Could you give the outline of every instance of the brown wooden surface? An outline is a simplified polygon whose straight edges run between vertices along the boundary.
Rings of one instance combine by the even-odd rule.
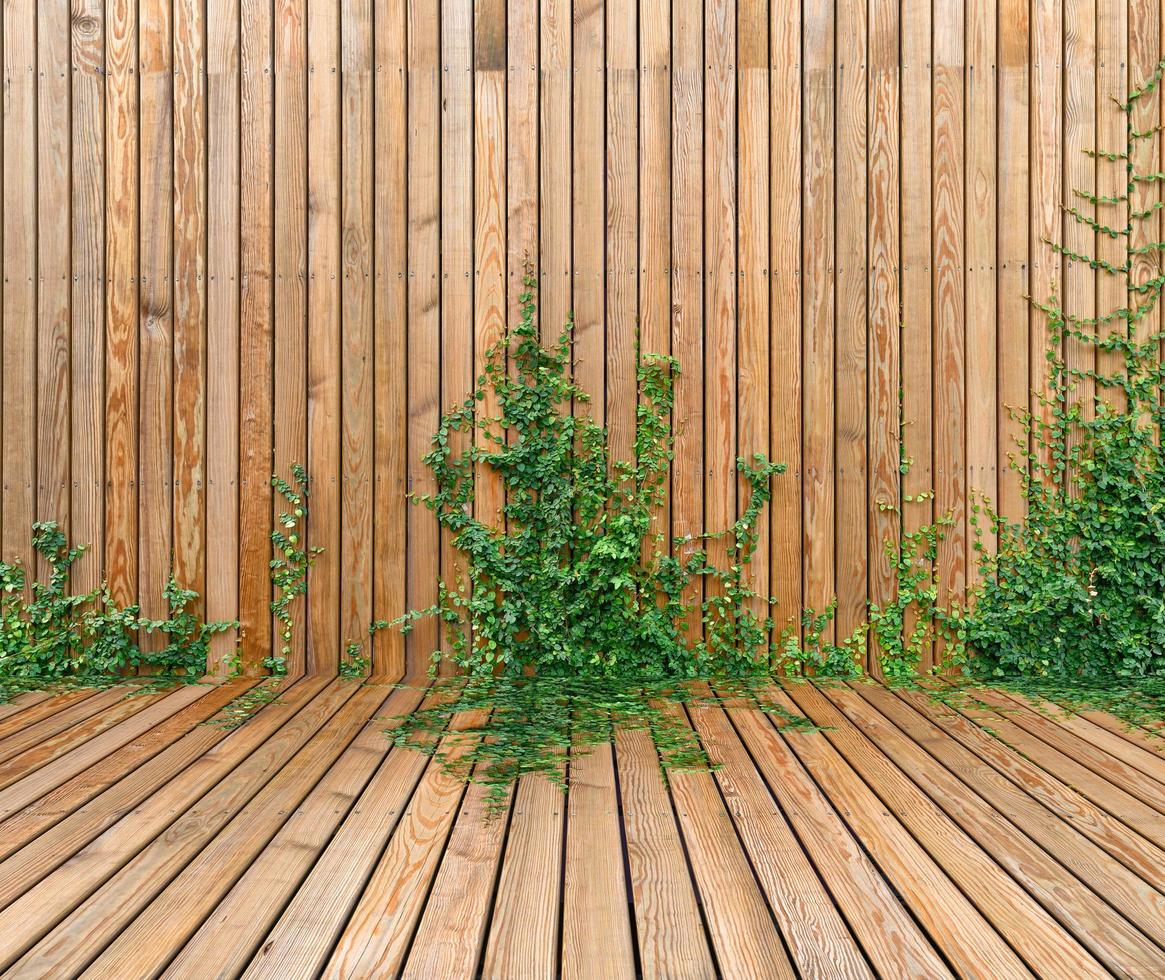
[[[1111,760],[1139,773],[1138,793],[1148,796],[1164,753],[1122,739],[1094,718],[1028,709],[1001,692],[964,705],[868,683],[773,688],[772,700],[827,727],[805,733],[747,705],[672,707],[677,719],[692,725],[719,771],[660,774],[655,747],[643,732],[621,731],[614,744],[569,759],[570,794],[528,777],[494,817],[486,817],[486,788],[463,784],[416,751],[392,748],[383,731],[420,703],[424,690],[315,677],[292,683],[235,730],[204,724],[255,681],[179,689],[125,712],[126,699],[110,701],[62,731],[43,724],[97,698],[22,698],[5,719],[44,737],[24,750],[29,771],[0,794],[22,793],[29,804],[0,823],[0,962],[11,976],[205,977],[409,974],[416,977],[645,976],[994,976],[1157,976],[1165,969],[1165,848],[1142,831],[1154,806],[1114,784],[1102,805],[1062,767],[1068,745],[1098,770]],[[37,751],[72,730],[75,744],[53,762],[40,766]],[[455,718],[455,727],[476,725],[480,715]]]
[[[455,576],[459,562],[429,512],[407,507],[404,494],[428,488],[424,456],[441,410],[460,400],[517,307],[527,260],[541,286],[543,336],[552,337],[576,314],[575,372],[622,454],[632,445],[635,345],[683,360],[675,412],[677,455],[658,529],[680,535],[723,528],[744,506],[734,458],[761,450],[790,465],[761,524],[754,586],[779,600],[778,627],[837,598],[837,634],[859,622],[866,598],[892,595],[882,544],[897,534],[902,494],[936,493],[902,508],[908,529],[949,510],[955,520],[941,547],[942,593],[958,596],[975,573],[967,494],[981,491],[1014,517],[1022,505],[1008,455],[1023,432],[1006,408],[1040,406],[1029,391],[1046,383],[1043,318],[1026,305],[1056,284],[1081,315],[1121,302],[1105,279],[1057,259],[1040,239],[1064,228],[1074,249],[1096,237],[1059,213],[1078,187],[1109,195],[1122,180],[1118,165],[1083,157],[1083,147],[1119,148],[1123,124],[1109,103],[1155,64],[1163,37],[1161,0],[832,0],[825,2],[650,0],[401,0],[13,0],[4,6],[3,236],[0,557],[33,566],[28,525],[53,518],[91,549],[76,568],[81,587],[107,577],[115,596],[157,613],[167,572],[200,592],[208,616],[243,620],[243,665],[256,673],[276,640],[268,610],[272,474],[306,462],[314,485],[308,542],[327,549],[312,572],[312,607],[296,614],[291,671],[332,670],[349,639],[367,645],[366,624],[433,600],[437,575]],[[385,630],[370,644],[374,670],[402,676],[441,643],[432,622],[405,638]],[[485,481],[474,506],[496,515],[501,487]],[[1072,367],[1088,368],[1090,352],[1072,342],[1065,352]],[[899,472],[898,392],[910,472]],[[234,648],[230,634],[213,641],[215,667]]]

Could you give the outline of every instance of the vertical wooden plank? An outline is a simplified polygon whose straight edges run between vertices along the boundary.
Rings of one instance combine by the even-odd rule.
[[[996,211],[997,194],[996,147],[996,3],[985,0],[973,0],[967,7],[966,34],[967,61],[965,130],[966,136],[965,206],[966,210],[966,473],[965,490],[997,500],[997,387],[996,250],[997,234]],[[967,542],[967,577],[976,578],[977,563],[968,511]],[[983,547],[994,552],[994,534],[988,520],[979,520]]]
[[[933,489],[932,453],[931,234],[931,17],[929,0],[904,0],[901,10],[902,24],[901,51],[901,132],[903,165],[901,169],[902,276],[901,389],[903,423],[902,451],[910,467],[902,479],[902,496],[916,499],[903,504],[902,520],[909,531],[930,522],[934,516],[930,497],[917,498]],[[930,667],[929,655],[924,653],[922,668]]]
[[[770,7],[771,66],[770,105],[771,238],[770,361],[770,414],[772,426],[771,457],[787,464],[789,470],[775,482],[771,508],[771,592],[778,602],[773,619],[778,630],[798,626],[802,600],[802,341],[802,292],[801,257],[802,195],[801,11],[799,5],[772,3]]]
[[[241,181],[240,200],[240,300],[239,533],[239,603],[244,632],[241,654],[244,672],[257,672],[271,651],[270,578],[272,492],[270,484],[273,462],[272,370],[273,366],[273,149],[272,8],[268,0],[243,0],[241,8],[240,61],[241,65],[240,104]]]
[[[1128,16],[1129,8],[1126,0],[1097,0],[1096,55],[1098,65],[1096,101],[1097,111],[1096,141],[1098,150],[1120,151],[1125,143],[1125,116],[1112,102],[1123,103],[1127,96]],[[1124,160],[1096,162],[1096,194],[1111,197],[1125,195],[1127,181]],[[1099,273],[1097,287],[1097,314],[1106,315],[1123,307],[1127,298],[1123,278]],[[1097,256],[1118,266],[1125,261],[1125,240],[1098,235]],[[1097,208],[1097,218],[1112,228],[1124,228],[1127,218],[1126,204],[1121,203]],[[1120,353],[1097,353],[1097,370],[1107,374],[1112,373],[1123,360]],[[1112,329],[1122,329],[1125,322],[1117,320],[1099,329],[1102,336],[1107,336]],[[1101,395],[1111,402],[1118,397],[1116,393],[1102,390]],[[1076,205],[1083,207],[1088,203],[1076,198]]]
[[[31,574],[35,568],[30,529],[35,518],[37,347],[36,243],[36,5],[30,0],[20,0],[5,5],[3,27],[4,108],[3,131],[3,346],[3,448],[2,457],[3,501],[2,558],[7,561],[19,560]]]
[[[689,0],[674,0],[672,30],[672,161],[671,180],[672,206],[672,355],[680,362],[681,374],[676,384],[673,423],[675,455],[672,471],[672,536],[678,539],[700,534],[704,528],[704,425],[703,172],[704,93],[702,4]],[[703,600],[702,583],[696,581],[685,591],[685,601],[697,605]],[[698,641],[700,617],[694,612],[688,618],[689,639]],[[696,544],[681,545],[676,557],[685,560]]]
[[[341,562],[340,625],[342,642],[363,641],[372,618],[372,522],[373,410],[373,244],[372,199],[373,101],[372,78],[373,38],[371,0],[343,0],[340,7],[342,56],[342,196],[341,298],[342,306],[341,386],[342,390],[341,455]]]
[[[539,164],[540,200],[547,203],[539,212],[540,291],[539,300],[539,318],[544,341],[557,339],[572,309],[571,210],[565,202],[572,201],[571,115],[572,95],[572,14],[570,0],[548,0],[540,6]]]
[[[638,88],[639,110],[639,149],[637,162],[639,178],[639,326],[641,347],[644,353],[671,354],[670,306],[671,218],[671,0],[645,0],[639,6],[640,29],[639,34],[641,78]],[[658,547],[666,549],[670,546],[670,478],[666,485],[663,505],[653,517],[652,532],[660,536]]]
[[[70,62],[69,3],[65,0],[50,0],[39,5],[36,26],[37,77],[37,230],[35,240],[37,252],[37,353],[36,512],[39,520],[56,520],[68,534],[71,530],[69,478],[70,474],[70,234],[71,214],[69,188],[70,140],[69,80]]]
[[[523,776],[515,790],[510,827],[499,875],[491,926],[482,968],[484,975],[504,975],[517,969],[538,977],[557,975],[559,949],[564,819],[563,792],[540,775]],[[527,262],[537,279],[540,270],[538,212],[540,197],[539,134],[539,87],[540,39],[539,6],[532,0],[506,0],[507,87],[506,92],[506,267],[508,323],[514,325],[519,319]],[[488,49],[488,41],[478,48],[479,57]],[[479,174],[484,163],[479,155]]]
[[[210,619],[233,620],[238,618],[238,467],[239,293],[238,288],[239,186],[239,41],[238,0],[216,0],[208,4],[207,151],[207,182],[215,191],[209,198],[207,244],[207,522],[207,573],[207,614]],[[208,667],[220,668],[234,647],[234,632],[215,637]]]
[[[763,0],[748,0],[737,7],[738,105],[738,150],[739,208],[737,225],[739,266],[737,402],[733,409],[738,418],[738,453],[750,461],[757,452],[768,454],[770,447],[770,315],[769,302],[770,196],[769,176],[770,154],[769,55],[768,4]],[[751,570],[751,586],[759,595],[750,605],[762,621],[768,615],[770,516],[766,509],[756,527],[758,543]],[[737,507],[746,506],[742,496]]]
[[[339,654],[340,497],[336,479],[340,469],[340,362],[341,350],[340,285],[337,280],[341,243],[339,188],[340,146],[339,22],[337,0],[308,0],[308,318],[308,450],[312,495],[308,532],[309,546],[324,549],[309,575],[308,644],[307,658],[308,672],[331,673],[337,669]]]
[[[569,292],[575,325],[574,378],[592,400],[576,409],[589,415],[601,424],[605,424],[605,319],[603,270],[605,235],[604,192],[604,25],[602,0],[573,0],[571,20],[572,106],[568,115],[546,120],[552,132],[559,133],[559,126],[564,126],[569,154],[564,157],[571,169],[570,252],[573,273]],[[544,208],[543,221],[549,217]]]
[[[171,281],[173,213],[172,193],[173,83],[170,0],[139,0],[138,68],[140,145],[139,172],[140,286],[138,321],[140,358],[138,435],[139,547],[138,595],[143,614],[149,618],[165,618],[166,604],[161,592],[170,569],[173,462],[172,448],[173,316]],[[142,641],[156,644],[161,637],[149,637]]]
[[[473,114],[474,138],[474,336],[473,340],[474,376],[479,377],[485,372],[488,351],[503,340],[506,324],[507,229],[506,224],[506,61],[506,14],[504,0],[475,0],[473,16],[474,97]],[[474,505],[476,518],[496,526],[501,519],[506,490],[499,475],[482,465],[477,468]],[[481,418],[498,417],[499,404],[491,390],[479,405]],[[491,444],[483,431],[477,440],[485,449]],[[493,437],[502,435],[496,426],[489,431]]]
[[[616,793],[613,746],[603,745],[571,756],[570,791],[565,802],[568,808],[563,889],[561,975],[565,980],[582,980],[593,976],[620,977],[634,975],[635,964],[626,881],[622,865],[619,806]]]
[[[138,125],[137,4],[132,0],[112,0],[106,7],[106,256],[106,470],[105,573],[113,598],[125,604],[137,600],[138,570]]]
[[[866,247],[867,212],[866,135],[867,89],[866,52],[867,0],[840,0],[837,6],[836,99],[836,324],[835,381],[836,391],[834,433],[836,442],[834,463],[836,557],[837,633],[846,638],[865,618],[868,528],[867,449],[867,302]]]
[[[606,238],[607,242],[606,275],[599,280],[600,298],[606,292],[606,419],[611,447],[616,458],[631,459],[634,451],[636,390],[636,342],[639,308],[638,283],[638,238],[640,177],[638,170],[638,5],[630,0],[614,0],[606,5]],[[656,180],[659,174],[650,172],[644,180]]]
[[[1074,190],[1097,193],[1097,161],[1082,151],[1097,147],[1097,0],[1069,0],[1064,9],[1064,178],[1062,184],[1064,208],[1077,208],[1084,214],[1092,216],[1095,209],[1074,194]],[[1064,273],[1064,300],[1066,312],[1075,317],[1095,317],[1098,274],[1082,263],[1066,263]],[[1098,240],[1092,229],[1065,216],[1063,223],[1065,245],[1080,254],[1096,255]],[[1092,371],[1096,368],[1095,347],[1072,338],[1065,340],[1065,364],[1070,372]],[[1071,399],[1080,403],[1087,417],[1093,417],[1095,386],[1091,378],[1083,377],[1072,382],[1076,387]],[[1071,442],[1079,442],[1079,432],[1070,433]],[[1109,102],[1103,111],[1108,112],[1113,108]]]
[[[1160,0],[1128,0],[1128,92],[1138,87],[1151,76],[1162,54],[1161,23],[1162,6]],[[1136,132],[1147,132],[1161,123],[1161,102],[1159,92],[1137,100],[1131,114],[1131,125]],[[1160,255],[1151,252],[1130,256],[1130,283],[1139,285],[1160,273]],[[1161,169],[1153,152],[1159,148],[1157,139],[1138,140],[1129,162],[1137,172],[1146,173]],[[1158,211],[1150,217],[1135,223],[1128,244],[1130,248],[1138,248],[1160,239],[1161,219]],[[1128,207],[1134,211],[1145,211],[1162,198],[1157,184],[1153,182],[1139,182],[1130,190]],[[1142,340],[1161,329],[1161,309],[1157,307],[1137,321],[1133,328],[1134,336]],[[1129,294],[1128,301],[1131,308],[1144,302],[1145,296]],[[1033,199],[1033,213],[1037,202]],[[1033,141],[1035,131],[1033,118]]]
[[[802,146],[804,231],[802,240],[803,324],[803,564],[805,605],[820,613],[835,596],[835,462],[834,411],[835,309],[834,281],[835,256],[834,186],[835,171],[834,56],[834,2],[808,5],[803,10],[803,121]],[[832,623],[824,639],[829,640],[834,636]]]
[[[937,552],[939,602],[963,600],[966,577],[966,513],[964,500],[966,475],[964,414],[965,390],[964,127],[964,0],[944,0],[934,6],[932,177],[933,236],[933,286],[935,510],[942,515],[949,515],[954,523],[946,530]]]
[[[868,566],[869,598],[880,605],[893,600],[896,583],[892,568],[883,553],[886,542],[899,542],[900,528],[897,508],[901,491],[898,394],[900,383],[901,248],[899,187],[900,153],[900,7],[896,0],[871,0],[869,23],[868,140],[869,229],[867,278],[869,455],[868,462]],[[876,651],[871,650],[869,668],[876,669]]]
[[[507,149],[506,180],[507,210],[507,323],[514,326],[520,317],[521,296],[525,290],[523,280],[529,263],[536,281],[540,281],[541,256],[539,251],[540,147],[539,105],[540,101],[540,21],[538,4],[533,0],[507,0]]]
[[[1030,191],[1029,206],[1031,270],[1030,295],[1037,302],[1046,302],[1054,290],[1063,291],[1063,264],[1047,241],[1062,241],[1060,220],[1062,148],[1062,30],[1063,4],[1054,0],[1032,0],[1030,138]],[[1040,402],[1037,396],[1049,391],[1050,367],[1046,354],[1048,347],[1048,327],[1045,315],[1033,307],[1029,311],[1030,347],[1030,407],[1036,417],[1050,424],[1052,408]],[[1157,43],[1155,25],[1152,31],[1153,45]],[[1051,459],[1046,452],[1041,457],[1046,463]]]
[[[407,405],[405,352],[407,343],[407,127],[405,6],[395,0],[377,0],[374,12],[376,73],[375,110],[375,233],[374,357],[375,382],[374,543],[380,562],[373,570],[374,610],[377,619],[396,617],[405,609],[406,529],[406,461]],[[381,630],[375,637],[372,661],[373,674],[401,677],[405,671],[404,642],[398,631]]]
[[[307,75],[306,0],[276,0],[274,15],[274,129],[275,143],[274,180],[274,382],[273,386],[274,472],[288,479],[294,463],[307,464],[307,340],[306,329],[307,225]],[[300,603],[292,611],[292,638],[273,634],[273,647],[286,659],[289,674],[300,674],[306,669],[305,612]],[[272,520],[282,510],[282,500],[275,499]]]
[[[735,521],[737,480],[735,462],[737,441],[736,357],[737,353],[736,154],[736,27],[733,4],[717,0],[705,4],[705,24],[704,241],[706,282],[705,299],[704,396],[705,493],[704,528],[715,533],[726,529]],[[727,536],[705,543],[712,564],[724,569],[728,564]],[[705,588],[718,591],[718,583],[708,582]]]
[[[473,27],[473,0],[441,0],[441,164],[440,207],[441,249],[440,253],[441,349],[440,388],[443,408],[463,401],[472,387],[474,362],[473,267],[474,212],[473,207],[473,82],[472,69]],[[464,559],[452,546],[452,536],[442,529],[440,576],[449,588],[458,588],[467,575]],[[474,435],[460,432],[452,434],[451,445],[456,453],[469,445]],[[441,636],[442,649],[447,647],[445,636]],[[451,672],[450,664],[441,669]]]
[[[1028,214],[1030,146],[1028,136],[1030,18],[1028,0],[1004,0],[999,6],[998,34],[999,50],[997,180],[997,224],[999,230],[997,296],[1000,351],[1007,354],[998,360],[998,442],[999,510],[1012,521],[1023,515],[1020,474],[1010,465],[1019,440],[1027,447],[1022,425],[1013,417],[1011,409],[1025,410],[1028,403],[1030,355],[1027,323],[1029,284],[1028,251],[1029,223],[1016,217]]]
[[[438,424],[440,401],[440,367],[433,355],[440,345],[440,134],[439,24],[430,7],[411,0],[408,6],[408,221],[409,225],[408,368],[408,465],[410,493],[421,495],[434,490],[431,474],[421,461],[430,448],[430,439]],[[425,508],[411,507],[408,516],[409,551],[407,597],[409,608],[424,608],[436,601],[439,569],[439,530],[433,515]],[[420,669],[439,644],[436,626],[431,619],[421,622],[406,640],[409,670]]]
[[[205,72],[205,8],[201,0],[174,0],[174,350],[173,451],[174,473],[173,522],[173,569],[180,583],[205,594],[206,504],[205,416],[206,410],[206,263],[207,233]],[[201,597],[197,609],[205,609]]]
[[[104,553],[104,522],[105,308],[104,277],[105,192],[104,119],[105,14],[103,0],[74,0],[71,9],[71,127],[72,131],[71,182],[72,321],[71,328],[71,470],[73,478],[70,512],[74,540],[90,547],[75,567],[74,582],[79,591],[91,590],[101,581]]]

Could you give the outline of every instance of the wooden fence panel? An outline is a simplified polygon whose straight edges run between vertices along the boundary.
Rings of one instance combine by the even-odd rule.
[[[633,447],[635,346],[679,357],[676,461],[656,527],[668,537],[727,527],[744,504],[734,459],[762,450],[789,464],[761,529],[756,586],[778,598],[777,629],[837,599],[836,638],[861,622],[866,601],[893,595],[882,547],[906,528],[952,513],[939,561],[943,592],[958,596],[976,573],[969,493],[984,493],[1015,518],[1022,505],[1009,454],[1024,433],[1007,408],[1040,407],[1031,390],[1047,384],[1043,319],[1026,305],[1057,286],[1081,315],[1120,301],[1107,281],[1058,259],[1041,240],[1065,230],[1074,249],[1097,237],[1061,216],[1077,190],[1114,194],[1120,167],[1079,152],[1121,141],[1120,119],[1110,107],[1161,55],[1161,0],[715,0],[11,0],[1,12],[4,78],[0,375],[0,544],[3,558],[32,564],[30,522],[55,519],[91,551],[76,569],[79,587],[107,578],[116,597],[158,614],[167,574],[204,594],[200,611],[243,623],[242,666],[255,672],[279,641],[270,616],[271,474],[305,462],[313,482],[307,543],[324,549],[310,575],[310,607],[296,616],[290,669],[334,672],[347,639],[359,641],[381,675],[422,668],[440,640],[431,622],[405,640],[384,631],[367,644],[366,623],[430,603],[461,566],[431,514],[404,501],[432,485],[422,460],[441,411],[463,398],[505,325],[517,318],[527,263],[539,282],[542,336],[554,339],[572,312],[576,321],[575,372],[621,455]],[[484,480],[475,505],[480,515],[500,513],[502,487]],[[216,638],[212,667],[231,655],[235,637]],[[1069,364],[1087,369],[1091,352],[1070,344]]]

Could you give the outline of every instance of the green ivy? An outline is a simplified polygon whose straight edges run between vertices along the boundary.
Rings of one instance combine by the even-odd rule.
[[[1165,243],[1154,239],[1152,225],[1158,204],[1141,198],[1163,178],[1134,164],[1142,143],[1155,148],[1158,131],[1135,132],[1133,109],[1158,92],[1165,60],[1147,82],[1133,90],[1119,109],[1127,121],[1124,152],[1100,155],[1103,160],[1121,160],[1127,175],[1125,194],[1109,200],[1078,192],[1097,215],[1126,204],[1129,215],[1120,229],[1077,209],[1072,220],[1122,243],[1124,256],[1119,265],[1051,243],[1070,263],[1081,263],[1120,283],[1126,300],[1117,308],[1089,318],[1072,315],[1056,294],[1038,307],[1048,319],[1047,361],[1051,380],[1048,392],[1037,392],[1038,410],[1013,412],[1024,430],[1012,463],[1020,478],[1027,513],[1021,522],[1008,521],[986,502],[971,512],[975,527],[984,518],[999,536],[996,554],[979,545],[981,584],[973,591],[971,609],[956,615],[958,631],[975,652],[974,672],[991,677],[1014,675],[1108,681],[1165,676],[1165,467],[1162,348],[1165,333],[1149,327],[1151,314],[1158,312],[1165,279],[1158,257]],[[1096,353],[1096,367],[1069,367],[1064,351],[1072,344]],[[1079,392],[1086,380],[1094,392],[1087,400]]]
[[[672,549],[650,530],[653,512],[663,504],[673,449],[672,413],[678,364],[667,356],[637,354],[638,395],[633,460],[612,459],[605,429],[573,406],[585,406],[590,396],[571,380],[572,323],[551,348],[541,347],[534,317],[533,280],[527,276],[520,323],[487,353],[486,369],[465,401],[443,416],[424,461],[433,473],[436,489],[413,500],[431,509],[465,559],[467,572],[460,582],[440,581],[437,605],[409,612],[394,624],[409,630],[419,618],[437,615],[445,628],[445,656],[468,673],[515,675],[534,667],[542,676],[692,676],[714,670],[744,673],[768,667],[771,619],[756,613],[746,571],[756,549],[759,516],[771,497],[771,478],[786,468],[759,455],[736,463],[747,490],[746,507],[731,528],[674,541]],[[503,518],[494,525],[473,516],[475,475],[479,469],[490,470],[507,490]],[[714,537],[725,540],[728,561],[723,569],[709,561],[706,543]],[[490,392],[501,413],[494,418],[477,415]],[[700,579],[706,583],[702,601],[688,599]],[[700,636],[686,635],[691,619],[701,623]]]
[[[270,562],[270,575],[276,598],[270,604],[280,637],[280,650],[277,655],[272,649],[262,664],[274,674],[286,674],[287,658],[291,655],[294,624],[292,609],[298,599],[306,595],[308,586],[308,572],[324,549],[320,547],[308,548],[304,542],[308,513],[309,479],[305,467],[299,463],[293,463],[290,481],[273,474],[271,484],[286,506],[270,536],[276,555]]]
[[[513,781],[534,772],[565,789],[568,774],[567,759],[612,741],[616,730],[649,732],[658,751],[662,771],[713,771],[718,767],[709,760],[683,706],[743,706],[757,708],[776,717],[786,730],[819,731],[809,720],[770,702],[763,689],[769,678],[758,674],[716,678],[715,691],[673,678],[590,676],[474,676],[438,678],[428,689],[430,706],[392,719],[398,726],[385,732],[397,745],[436,755],[448,772],[486,786],[487,811],[495,813],[504,808]],[[489,721],[480,728],[452,730],[448,727],[454,715],[473,711],[487,713]]]
[[[758,596],[748,580],[763,510],[770,500],[772,479],[786,468],[761,456],[736,460],[745,505],[732,527],[671,540],[652,530],[652,516],[664,503],[674,446],[674,387],[681,368],[673,358],[636,352],[637,402],[633,460],[613,459],[606,430],[585,413],[589,395],[571,380],[572,323],[549,349],[538,341],[532,278],[527,276],[520,323],[487,353],[486,368],[465,400],[443,416],[424,461],[433,472],[435,491],[413,499],[433,512],[464,560],[464,578],[438,582],[438,603],[389,622],[372,623],[371,631],[395,624],[408,633],[419,619],[436,615],[444,629],[444,651],[432,651],[433,668],[444,655],[468,677],[437,680],[435,705],[402,718],[390,735],[399,744],[435,751],[436,738],[459,712],[487,711],[485,726],[451,737],[464,743],[465,755],[444,761],[457,774],[487,783],[492,805],[504,803],[513,780],[532,771],[561,782],[565,750],[578,753],[609,741],[616,726],[650,730],[665,769],[711,767],[685,716],[660,706],[698,700],[719,704],[718,696],[697,694],[693,678],[712,680],[717,691],[746,692],[746,704],[775,711],[761,691],[774,661],[789,658],[789,647],[771,647],[773,599]],[[485,470],[506,489],[502,517],[492,524],[473,515],[475,480]],[[814,668],[855,670],[854,649],[819,655]],[[709,542],[720,541],[726,560],[722,566],[709,558]],[[487,402],[499,406],[496,417],[481,412]],[[347,658],[354,663],[358,648],[351,644]]]
[[[11,690],[62,683],[68,679],[85,678],[87,684],[102,676],[113,677],[145,667],[166,677],[197,678],[206,673],[207,651],[211,636],[238,626],[232,622],[203,623],[191,610],[198,593],[180,586],[171,574],[163,588],[169,615],[161,620],[142,619],[138,605],[118,605],[105,584],[89,592],[74,593],[71,588],[71,570],[85,548],[71,546],[55,522],[39,522],[33,525],[32,547],[48,569],[45,579],[29,581],[25,569],[18,564],[0,563],[0,676],[6,679],[0,687]],[[166,640],[160,649],[142,649],[139,636],[157,634]]]

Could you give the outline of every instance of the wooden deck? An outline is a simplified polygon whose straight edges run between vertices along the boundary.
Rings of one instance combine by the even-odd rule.
[[[383,718],[415,708],[419,692],[310,676],[294,682],[238,728],[209,723],[254,680],[127,697],[125,689],[26,696],[0,708],[0,969],[18,977],[382,977],[712,977],[1165,976],[1165,755],[1146,731],[1126,731],[1107,716],[1050,714],[994,692],[989,707],[953,710],[919,694],[868,685],[828,688],[792,684],[777,696],[828,729],[782,733],[779,720],[749,709],[692,708],[689,717],[721,770],[659,777],[654,746],[643,733],[622,733],[614,746],[571,761],[569,797],[533,777],[520,784],[504,817],[484,820],[485,790],[452,780],[420,753],[390,749]]]

